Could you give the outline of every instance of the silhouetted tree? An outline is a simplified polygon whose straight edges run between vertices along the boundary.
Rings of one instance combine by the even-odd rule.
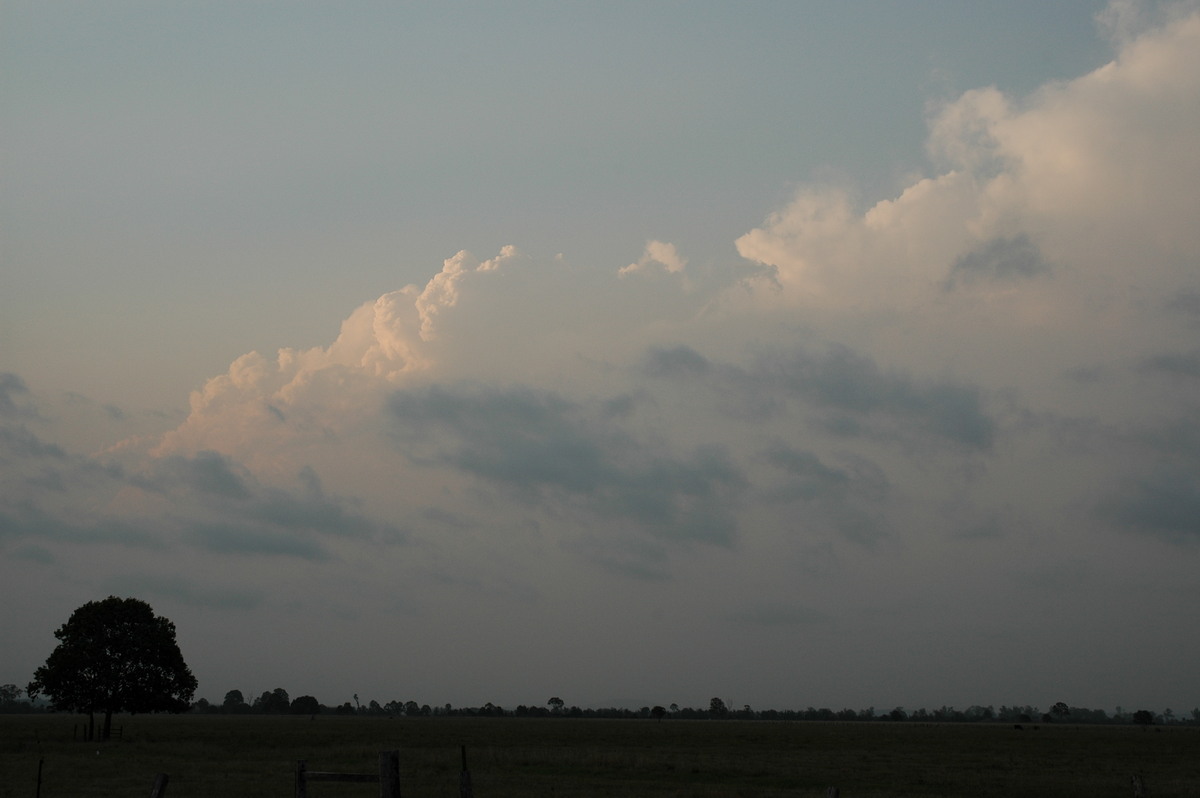
[[[667,710],[663,706],[657,705],[650,709],[650,713],[651,717],[660,722],[666,714]]]
[[[266,714],[286,714],[290,709],[291,702],[287,691],[282,688],[277,688],[272,691],[266,691],[255,701],[254,706],[255,711]]]
[[[104,711],[104,738],[110,735],[112,714],[119,711],[138,712],[184,712],[189,708],[197,682],[185,663],[175,638],[175,626],[167,619],[156,615],[148,604],[138,599],[112,597],[87,603],[74,611],[66,623],[53,634],[60,642],[42,667],[37,669],[27,691],[31,697],[41,693],[48,695],[55,709],[87,713],[89,717],[89,735],[94,732],[94,713]]]
[[[1152,712],[1143,709],[1133,713],[1132,719],[1135,724],[1146,726],[1154,724],[1154,716]]]
[[[565,702],[560,697],[554,696],[547,701],[547,704],[555,714],[561,713]]]
[[[315,715],[320,709],[320,705],[317,699],[310,695],[306,695],[295,698],[290,704],[289,711],[293,714],[302,714]]]
[[[30,706],[29,702],[23,702],[19,700],[22,690],[14,684],[5,684],[0,687],[0,712],[16,712],[28,710]]]
[[[1061,701],[1054,704],[1050,710],[1053,715],[1059,719],[1065,718],[1066,716],[1070,715],[1070,711],[1068,705]]]
[[[227,713],[234,714],[248,711],[249,707],[246,703],[243,695],[240,690],[234,689],[226,693],[222,705],[222,711]]]
[[[724,701],[718,697],[713,697],[710,701],[709,715],[713,718],[725,718],[728,714],[728,709]]]

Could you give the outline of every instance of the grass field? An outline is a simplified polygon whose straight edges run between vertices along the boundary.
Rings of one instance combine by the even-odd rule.
[[[42,798],[147,796],[159,771],[169,774],[168,798],[286,797],[293,795],[296,760],[305,759],[310,770],[377,773],[379,751],[400,748],[402,794],[407,798],[456,798],[459,784],[460,746],[466,746],[474,793],[479,798],[633,796],[704,796],[824,796],[828,786],[838,785],[844,798],[863,796],[1131,796],[1130,774],[1141,773],[1153,798],[1200,795],[1200,729],[1049,725],[1019,731],[1006,724],[825,723],[807,722],[470,718],[397,718],[187,715],[119,717],[123,738],[101,743],[74,742],[71,734],[80,717],[60,715],[0,715],[0,798],[35,798],[39,760],[43,760]],[[374,785],[315,783],[308,788],[311,798],[371,798],[379,793]]]

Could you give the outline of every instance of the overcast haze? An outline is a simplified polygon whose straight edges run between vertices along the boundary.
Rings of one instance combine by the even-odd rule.
[[[180,645],[208,700],[281,688],[335,705],[350,700],[531,704],[706,706],[711,696],[760,709],[1027,704],[1188,710],[1200,699],[1200,223],[1200,4],[1119,2],[455,3],[23,3],[1,3],[0,578],[0,682],[26,685],[74,607],[113,594],[142,598],[177,624]]]

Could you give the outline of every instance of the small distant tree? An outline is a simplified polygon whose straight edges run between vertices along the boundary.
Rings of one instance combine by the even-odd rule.
[[[254,707],[255,711],[265,714],[284,714],[289,712],[291,703],[288,693],[282,688],[277,688],[272,691],[265,691],[255,702]]]
[[[1070,711],[1068,705],[1064,702],[1061,701],[1054,704],[1051,709],[1051,714],[1060,720],[1070,715]]]
[[[314,697],[310,695],[305,695],[296,698],[290,703],[289,710],[292,714],[309,715],[314,715],[318,713],[320,709],[319,701]]]
[[[1152,725],[1154,721],[1154,716],[1152,712],[1143,709],[1133,713],[1132,720],[1134,724],[1145,726]]]
[[[713,697],[710,701],[709,715],[713,718],[725,718],[728,714],[728,709],[726,704],[720,697]]]
[[[240,690],[234,689],[226,693],[222,705],[222,712],[233,714],[245,712],[249,709]]]
[[[22,690],[14,684],[5,684],[0,687],[0,712],[10,713],[28,710],[31,705],[27,702],[19,701]]]
[[[562,712],[565,702],[559,696],[552,696],[547,702],[547,704],[551,709],[554,714],[558,714]]]
[[[41,693],[49,695],[54,709],[85,713],[89,715],[89,735],[94,733],[95,712],[104,712],[103,737],[109,738],[113,712],[183,712],[189,709],[197,682],[185,663],[176,640],[174,623],[156,614],[147,603],[137,599],[111,596],[104,600],[89,602],[75,610],[65,624],[53,633],[60,642],[43,665],[37,669],[27,691],[31,698]]]
[[[651,717],[656,720],[661,721],[668,711],[663,706],[657,705],[651,708],[650,713]]]

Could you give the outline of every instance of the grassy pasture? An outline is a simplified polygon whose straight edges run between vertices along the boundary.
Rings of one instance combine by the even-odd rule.
[[[1154,798],[1200,795],[1200,729],[1049,725],[1019,731],[1006,724],[925,724],[722,721],[471,718],[396,718],[190,715],[119,717],[124,737],[101,743],[73,742],[72,729],[80,717],[60,715],[0,715],[0,798],[34,798],[39,758],[43,760],[42,798],[148,796],[156,772],[169,773],[168,798],[237,798],[244,796],[287,798],[293,794],[296,759],[306,759],[310,770],[377,773],[379,751],[400,748],[402,794],[408,798],[457,798],[461,744],[466,746],[475,794],[478,798],[632,796],[740,796],[745,797],[824,796],[827,786],[838,785],[844,798],[863,796],[1131,796],[1130,774],[1141,772]],[[378,794],[375,785],[313,783],[308,790],[312,798],[369,798]]]

